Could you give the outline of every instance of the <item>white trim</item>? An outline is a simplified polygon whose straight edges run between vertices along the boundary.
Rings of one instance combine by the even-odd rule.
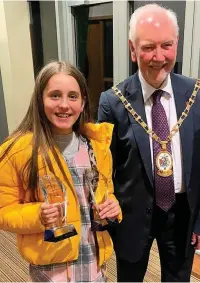
[[[100,4],[105,3],[112,2],[114,1],[106,0],[85,0],[85,4],[89,5],[96,4]]]
[[[125,79],[129,76],[129,56],[128,39],[128,35],[129,9],[129,5],[127,0],[123,0],[125,1],[113,1],[113,70],[114,84],[119,83],[119,82],[124,80]]]
[[[57,34],[58,48],[58,54],[59,60],[61,60],[68,61],[74,65],[76,65],[75,47],[75,43],[74,38],[75,38],[74,33],[74,17],[71,12],[72,8],[67,5],[67,1],[61,1],[57,0],[55,1],[56,21]]]
[[[85,0],[66,0],[67,4],[69,7],[78,6],[85,4]]]
[[[59,1],[61,0],[55,0],[56,21],[57,31],[58,50],[58,54],[59,60],[70,61],[73,65],[77,66],[76,58],[75,37],[75,20],[73,15],[72,12],[73,7],[83,5],[100,4],[109,2],[113,2],[112,1],[104,0],[79,0],[75,1],[69,0],[65,0]]]
[[[82,5],[100,4],[105,3],[112,2],[113,6],[113,75],[114,83],[120,82],[129,76],[129,58],[128,35],[129,9],[129,5],[128,0],[120,1],[97,0],[73,1],[68,0],[63,1],[56,0],[56,18],[57,28],[58,48],[59,60],[68,60],[76,66],[75,36],[74,18],[72,12],[73,6]]]
[[[65,0],[67,1],[67,5],[71,7],[83,5],[89,5],[98,4],[112,2],[111,0]]]

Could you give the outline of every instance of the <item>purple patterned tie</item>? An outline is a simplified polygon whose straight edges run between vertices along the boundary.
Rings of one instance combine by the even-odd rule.
[[[167,177],[162,177],[157,174],[156,159],[157,154],[161,151],[161,146],[158,142],[153,139],[153,146],[154,168],[154,183],[155,187],[156,205],[165,211],[169,210],[175,201],[175,197],[174,184],[173,174]],[[152,95],[153,99],[152,114],[152,128],[155,133],[159,136],[162,141],[166,140],[169,134],[169,127],[165,111],[162,105],[160,100],[163,93],[163,90],[156,90]],[[171,142],[168,142],[167,147],[168,152],[171,153]]]

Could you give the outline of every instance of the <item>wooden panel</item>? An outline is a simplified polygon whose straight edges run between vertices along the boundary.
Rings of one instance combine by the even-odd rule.
[[[16,245],[16,238],[15,234],[2,231],[0,231],[0,282],[28,282],[29,274],[28,270],[29,266],[27,262],[22,258],[17,250]],[[144,282],[160,282],[160,264],[158,252],[156,243],[154,241],[151,251],[149,263],[147,272],[145,277]],[[108,282],[116,282],[116,264],[115,257],[114,254],[107,264],[108,270]],[[192,271],[191,282],[199,282],[199,280]],[[194,263],[199,265],[199,256],[195,255],[195,259]]]
[[[89,24],[88,29],[87,51],[88,59],[89,70],[88,81],[88,85],[92,100],[92,106],[94,114],[96,114],[98,107],[99,98],[101,93],[104,89],[103,70],[103,55],[104,57],[103,50],[103,24],[102,22],[96,23],[97,22]]]

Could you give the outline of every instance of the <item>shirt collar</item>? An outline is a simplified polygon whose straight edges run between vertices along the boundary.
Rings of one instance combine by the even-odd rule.
[[[156,89],[147,83],[145,79],[144,79],[140,70],[139,71],[139,78],[141,85],[143,95],[144,103],[148,100]],[[161,89],[171,97],[173,95],[173,91],[171,82],[171,78],[169,74],[159,89]]]

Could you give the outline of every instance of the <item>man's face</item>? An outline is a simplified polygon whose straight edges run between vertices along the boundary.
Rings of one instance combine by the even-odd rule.
[[[134,44],[129,40],[132,61],[137,61],[140,70],[145,80],[152,86],[156,88],[159,88],[170,72],[174,66],[177,54],[177,50],[178,38],[176,34],[176,30],[173,24],[166,15],[165,13],[144,14],[139,20],[136,27],[136,36]]]

